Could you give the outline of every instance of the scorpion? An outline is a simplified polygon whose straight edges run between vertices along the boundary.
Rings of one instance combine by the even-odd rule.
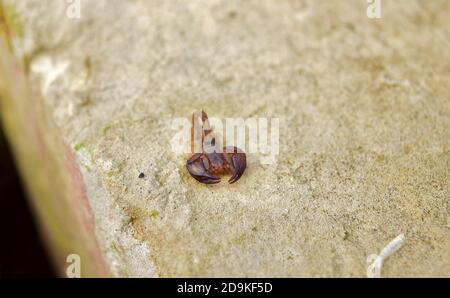
[[[233,176],[227,181],[231,184],[239,180],[246,168],[246,154],[239,148],[232,146],[224,146],[223,148],[216,142],[216,138],[209,123],[208,118],[205,111],[194,112],[192,116],[192,124],[191,135],[192,139],[191,148],[193,152],[199,152],[194,150],[195,145],[201,144],[201,153],[196,153],[189,158],[186,164],[187,169],[191,176],[198,181],[205,184],[215,184],[220,182],[221,178],[216,175],[223,175],[230,174]],[[201,130],[201,134],[196,134],[196,128],[198,133],[199,127]]]

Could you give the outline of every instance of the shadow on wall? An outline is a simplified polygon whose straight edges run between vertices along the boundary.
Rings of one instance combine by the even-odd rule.
[[[0,211],[0,233],[1,237],[0,254],[0,277],[55,277],[55,273],[50,260],[46,252],[39,234],[23,188],[17,171],[15,166],[13,157],[7,143],[4,133],[0,128],[0,202],[1,206]]]

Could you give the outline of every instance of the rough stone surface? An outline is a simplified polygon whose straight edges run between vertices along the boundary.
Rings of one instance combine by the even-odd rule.
[[[81,19],[71,19],[66,16],[66,1],[5,1],[14,5],[23,24],[24,38],[16,43],[16,51],[30,56],[30,76],[33,89],[41,92],[50,113],[65,139],[76,151],[96,220],[97,236],[111,271],[117,276],[366,276],[367,255],[377,253],[398,234],[407,236],[403,247],[386,261],[381,276],[450,276],[450,90],[450,34],[450,1],[382,1],[382,19],[374,20],[366,16],[366,1],[164,1],[81,1]],[[281,122],[280,153],[276,165],[260,165],[258,154],[250,154],[247,173],[234,185],[203,186],[192,179],[185,170],[186,155],[177,155],[171,149],[171,118],[189,116],[199,108],[216,117],[279,117]]]

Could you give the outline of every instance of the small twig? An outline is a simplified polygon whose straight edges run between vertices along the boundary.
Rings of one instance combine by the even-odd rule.
[[[372,255],[368,257],[371,258],[375,258],[373,262],[371,263],[367,269],[367,276],[371,278],[376,277],[380,277],[381,269],[383,263],[386,258],[387,258],[400,248],[403,244],[405,240],[405,238],[404,234],[400,234],[386,246],[382,249],[379,255]],[[368,259],[369,263],[371,260]]]

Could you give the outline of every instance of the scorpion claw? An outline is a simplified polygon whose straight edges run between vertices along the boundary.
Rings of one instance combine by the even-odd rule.
[[[192,156],[187,162],[186,166],[188,170],[188,171],[193,178],[202,183],[209,184],[215,184],[220,182],[221,180],[220,178],[215,176],[211,175],[206,171],[205,166],[203,159],[203,155],[199,153],[197,153]]]
[[[231,151],[233,153],[227,153],[231,155],[231,161],[234,171],[232,176],[229,180],[230,185],[231,184],[235,182],[240,179],[240,178],[244,172],[246,167],[246,156],[244,152],[238,148],[236,147],[226,147],[226,152],[230,152]]]
[[[198,181],[199,181],[206,184],[216,184],[220,182],[221,180],[221,179],[217,177],[213,178],[206,178],[206,180],[203,176],[200,181],[199,179]]]

